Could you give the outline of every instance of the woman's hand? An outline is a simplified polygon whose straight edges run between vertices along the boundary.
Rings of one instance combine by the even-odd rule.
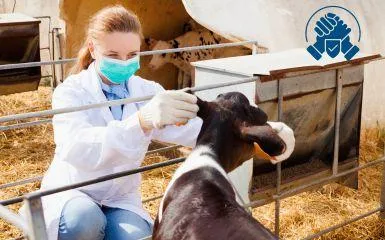
[[[179,90],[172,90],[168,91],[162,92],[156,95],[144,106],[139,110],[139,119],[142,129],[146,131],[155,128],[161,129],[167,125],[174,125],[182,123],[186,123],[190,118],[195,118],[199,109],[196,96]]]

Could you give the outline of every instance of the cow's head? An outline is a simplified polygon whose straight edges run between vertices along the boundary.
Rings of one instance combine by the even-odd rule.
[[[146,44],[151,51],[154,50],[159,50],[168,49],[172,48],[172,46],[169,42],[158,40],[156,40],[152,38],[146,38],[145,41]],[[167,55],[165,54],[154,54],[156,55],[152,55],[152,57],[149,63],[149,68],[153,70],[157,70],[161,67],[167,62],[166,59]]]
[[[198,115],[203,120],[203,124],[197,140],[197,145],[209,145],[218,157],[221,165],[228,172],[239,166],[245,161],[256,155],[260,158],[270,160],[273,162],[289,157],[294,147],[294,136],[292,130],[283,123],[268,123],[266,114],[259,108],[250,105],[249,101],[242,93],[236,92],[230,92],[225,94],[220,94],[214,102],[208,102],[198,99],[198,104],[199,108]],[[277,129],[282,128],[283,132],[278,134]],[[273,130],[272,124],[277,124]]]

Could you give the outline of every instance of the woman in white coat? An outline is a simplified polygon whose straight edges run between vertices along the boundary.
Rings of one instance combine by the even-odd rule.
[[[120,6],[113,6],[99,11],[90,21],[84,47],[80,50],[73,74],[54,90],[52,105],[54,109],[77,106],[116,99],[155,95],[151,101],[118,106],[98,108],[70,113],[55,115],[53,119],[54,137],[56,148],[54,159],[42,182],[42,189],[49,189],[139,167],[143,160],[151,139],[190,146],[194,146],[203,121],[195,116],[198,110],[195,96],[179,91],[166,91],[157,83],[145,80],[133,74],[139,69],[139,53],[142,36],[140,22],[133,13]],[[152,229],[152,220],[142,206],[140,191],[140,175],[136,174],[43,197],[43,206],[49,239],[136,239],[151,235]],[[186,125],[178,127],[176,123],[187,123]]]

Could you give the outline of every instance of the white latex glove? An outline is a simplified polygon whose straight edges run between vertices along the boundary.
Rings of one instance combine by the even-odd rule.
[[[196,96],[179,90],[169,90],[157,94],[144,106],[139,110],[139,118],[141,126],[144,130],[150,130],[154,128],[158,128],[159,129],[164,127],[167,125],[177,125],[186,123],[190,119],[195,118],[199,109]]]
[[[268,120],[267,124],[269,124],[277,133],[280,138],[285,142],[286,146],[285,150],[281,155],[275,156],[271,159],[269,160],[274,164],[281,162],[289,158],[293,151],[295,146],[295,139],[293,130],[284,123],[280,122],[269,122]]]

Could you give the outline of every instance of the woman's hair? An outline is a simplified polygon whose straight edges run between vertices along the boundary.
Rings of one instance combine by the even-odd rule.
[[[131,32],[139,34],[140,37],[143,38],[142,30],[140,22],[137,16],[131,11],[127,9],[120,5],[117,5],[104,8],[91,17],[88,26],[86,33],[85,40],[82,47],[79,51],[77,56],[77,60],[76,64],[72,67],[70,73],[74,74],[78,73],[84,69],[87,69],[93,60],[90,52],[88,48],[88,44],[90,40],[95,40],[99,39],[101,35],[106,33],[121,32]]]

